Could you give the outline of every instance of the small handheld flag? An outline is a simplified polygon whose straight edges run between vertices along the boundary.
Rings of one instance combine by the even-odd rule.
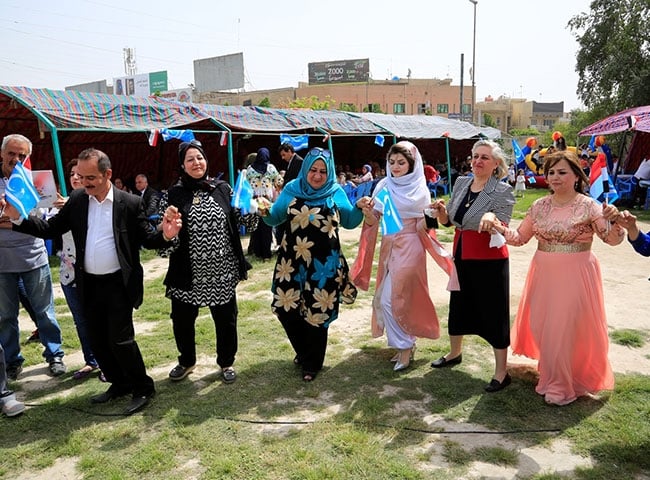
[[[617,191],[612,183],[607,170],[606,156],[603,153],[599,153],[591,167],[590,172],[590,186],[589,193],[597,202],[602,203],[602,202],[611,203],[615,201],[619,198]]]
[[[246,177],[246,170],[240,170],[235,186],[234,193],[231,203],[232,207],[240,209],[242,214],[247,215],[251,210],[251,204],[253,200],[253,189]]]
[[[384,146],[384,142],[385,140],[383,135],[379,134],[378,133],[375,137],[374,143],[380,147],[382,147]]]
[[[33,184],[28,172],[19,161],[15,166],[6,185],[5,196],[7,201],[19,211],[21,218],[27,218],[31,210],[38,204],[40,197],[36,189]]]
[[[516,140],[514,138],[510,141],[512,142],[512,146],[515,158],[516,158],[516,163],[517,169],[524,168],[525,168],[525,156],[523,153]]]
[[[383,206],[383,213],[381,219],[381,227],[382,235],[388,235],[397,233],[402,230],[403,224],[400,216],[393,202],[389,192],[385,187],[381,191],[374,195],[374,199]]]

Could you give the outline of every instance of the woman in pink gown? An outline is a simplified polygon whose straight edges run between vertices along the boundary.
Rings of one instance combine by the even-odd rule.
[[[588,181],[575,154],[569,151],[561,151],[548,156],[543,168],[552,194],[535,201],[516,231],[496,222],[492,228],[504,235],[509,245],[519,246],[525,244],[534,236],[538,242],[538,248],[531,262],[514,325],[511,330],[511,344],[514,353],[538,360],[539,381],[535,389],[549,404],[562,405],[571,404],[577,397],[614,388],[614,377],[608,358],[608,336],[600,264],[590,248],[594,234],[610,246],[623,242],[625,232],[619,225],[608,222],[603,215],[609,215],[616,207],[606,204],[600,205],[583,193],[588,187]]]

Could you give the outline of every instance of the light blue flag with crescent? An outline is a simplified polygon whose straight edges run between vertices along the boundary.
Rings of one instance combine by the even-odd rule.
[[[242,214],[246,215],[251,211],[251,203],[253,199],[253,189],[246,177],[246,170],[240,170],[235,186],[234,193],[231,202],[232,207],[240,209]]]
[[[31,174],[24,167],[19,161],[15,166],[6,185],[5,197],[8,202],[17,209],[22,218],[27,218],[31,210],[36,207],[40,200],[40,196],[35,188],[31,178]]]
[[[177,139],[183,142],[190,142],[195,139],[194,135],[192,130],[172,130],[164,128],[160,128],[159,132],[165,142],[172,139]]]
[[[588,149],[593,152],[596,150],[595,142],[596,136],[595,134],[591,136],[588,146]]]
[[[291,144],[295,151],[303,150],[309,148],[309,136],[305,134],[301,135],[293,136],[286,134],[280,134],[280,140],[281,144],[287,143]]]
[[[525,160],[525,156],[523,152],[515,139],[514,138],[510,141],[512,141],[512,146],[514,154],[516,161],[516,165],[517,169],[523,169],[526,167]]]
[[[376,202],[383,206],[383,213],[381,217],[381,227],[382,235],[388,235],[398,233],[403,227],[402,220],[393,202],[389,192],[386,188],[382,188],[381,191],[373,196]]]

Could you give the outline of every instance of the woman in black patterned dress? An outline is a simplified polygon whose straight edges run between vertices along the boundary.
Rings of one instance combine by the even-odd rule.
[[[312,381],[322,368],[326,351],[329,324],[337,318],[340,302],[352,303],[356,297],[356,289],[349,281],[348,266],[342,252],[338,233],[339,225],[349,229],[357,227],[363,218],[361,210],[353,206],[336,180],[333,158],[328,150],[313,148],[305,158],[299,176],[286,184],[280,195],[269,211],[259,211],[265,222],[272,226],[287,222],[279,249],[272,284],[273,300],[272,309],[282,324],[295,351],[294,364],[302,366],[303,381]]]
[[[164,281],[167,287],[166,296],[171,299],[171,315],[175,340],[179,351],[178,365],[169,372],[170,379],[175,381],[182,380],[194,369],[196,362],[195,323],[200,307],[208,306],[215,324],[217,363],[221,368],[223,380],[227,383],[234,382],[236,375],[233,365],[237,348],[237,317],[238,313],[235,289],[240,280],[247,278],[247,271],[251,267],[244,257],[239,234],[239,225],[241,218],[239,211],[231,207],[232,190],[228,183],[208,177],[207,159],[200,142],[182,142],[179,147],[180,179],[161,199],[160,211],[164,212],[168,205],[177,207],[182,215],[183,227],[170,248],[160,253],[170,258],[168,271]]]

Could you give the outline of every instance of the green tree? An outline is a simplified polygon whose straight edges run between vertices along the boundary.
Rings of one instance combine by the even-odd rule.
[[[567,23],[580,45],[576,57],[576,71],[579,75],[577,92],[583,103],[600,117],[631,107],[650,104],[650,43],[648,37],[650,21],[650,0],[592,0],[590,7],[590,12],[578,14]]]
[[[513,128],[508,133],[512,136],[516,137],[533,136],[539,136],[540,132],[536,129],[532,128],[521,129]]]
[[[271,103],[268,97],[264,97],[263,100],[262,98],[258,104],[258,106],[267,108],[271,108]]]
[[[340,112],[341,111],[350,112],[357,112],[357,109],[355,105],[351,103],[341,103],[339,107]]]
[[[370,108],[369,110],[367,106],[363,108],[363,112],[378,113],[385,113],[383,112],[382,112],[380,104],[376,103],[374,103],[373,102],[371,110]]]
[[[291,108],[302,108],[314,110],[331,110],[336,101],[328,95],[322,101],[316,96],[297,98],[289,102],[288,107]]]
[[[490,114],[486,113],[483,113],[485,114],[482,114],[482,125],[489,127],[491,127],[498,128],[494,119]]]

